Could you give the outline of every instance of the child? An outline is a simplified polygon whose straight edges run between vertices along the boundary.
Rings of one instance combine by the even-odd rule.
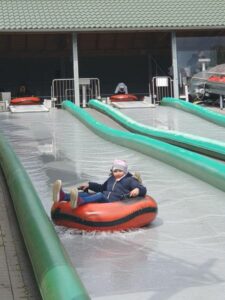
[[[118,83],[114,92],[114,94],[128,94],[128,89],[125,83],[121,82],[119,83]]]
[[[86,185],[80,187],[84,192],[78,192],[78,188],[73,188],[70,193],[71,194],[65,193],[62,189],[62,184],[60,179],[56,181],[53,186],[53,201],[71,201],[71,206],[74,208],[79,205],[92,202],[110,202],[122,200],[129,197],[145,196],[147,191],[145,187],[130,173],[128,171],[128,167],[126,161],[122,160],[116,159],[113,163],[110,176],[103,184],[99,184],[94,182],[90,182]],[[88,189],[89,189],[95,192],[94,194],[90,194],[84,191]]]

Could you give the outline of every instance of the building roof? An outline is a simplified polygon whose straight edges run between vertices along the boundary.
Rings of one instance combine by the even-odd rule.
[[[91,31],[120,30],[162,30],[185,29],[208,29],[225,28],[225,0],[0,0],[0,32],[19,31]]]

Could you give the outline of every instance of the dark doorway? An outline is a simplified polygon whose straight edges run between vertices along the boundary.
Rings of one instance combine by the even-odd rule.
[[[100,78],[101,92],[102,96],[107,96],[112,94],[118,82],[124,81],[127,84],[129,92],[139,95],[144,95],[148,94],[148,86],[149,82],[153,76],[162,75],[168,75],[168,70],[171,65],[171,46],[170,33],[142,32],[112,32],[108,33],[83,33],[78,35],[79,77]],[[4,91],[10,91],[14,97],[18,84],[25,83],[35,96],[50,97],[51,93],[51,84],[53,79],[73,78],[72,39],[71,33],[53,34],[41,33],[43,34],[33,34],[0,34],[0,89]]]
[[[100,79],[101,87],[101,93],[103,97],[106,96],[112,95],[118,82],[124,82],[128,87],[129,93],[139,94],[139,95],[148,93],[148,61],[146,56],[98,56],[96,57],[80,57],[79,63],[80,77],[96,77]]]

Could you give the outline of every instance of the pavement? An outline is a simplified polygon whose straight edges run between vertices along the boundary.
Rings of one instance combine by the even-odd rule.
[[[26,249],[20,232],[11,198],[7,188],[7,185],[1,169],[0,170],[0,299],[4,300],[27,299],[38,300],[42,299],[40,295]]]

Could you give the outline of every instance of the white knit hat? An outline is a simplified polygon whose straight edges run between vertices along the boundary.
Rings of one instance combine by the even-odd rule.
[[[121,170],[126,174],[128,171],[128,166],[126,162],[127,161],[116,159],[115,159],[113,163],[112,170],[117,170],[115,169]]]

